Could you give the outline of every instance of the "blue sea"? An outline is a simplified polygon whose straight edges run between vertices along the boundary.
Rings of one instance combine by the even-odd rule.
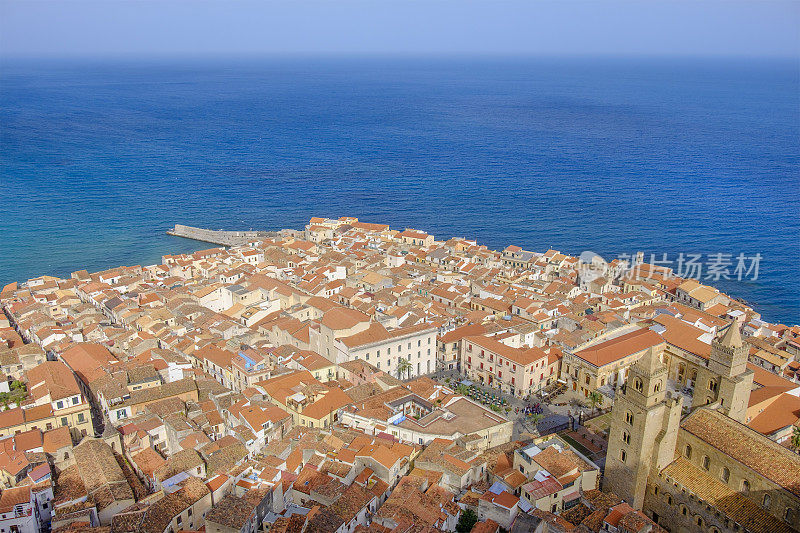
[[[800,323],[800,78],[797,61],[730,59],[614,59],[297,58],[188,61],[3,62],[0,71],[0,284],[44,274],[66,275],[75,270],[160,262],[160,256],[209,246],[164,235],[174,223],[229,229],[302,227],[311,216],[357,216],[363,220],[428,230],[438,236],[466,236],[498,249],[513,243],[538,252],[552,247],[573,255],[589,249],[609,259],[641,250],[672,262],[682,253],[761,256],[758,278],[716,282],[722,289],[752,304],[767,320]]]

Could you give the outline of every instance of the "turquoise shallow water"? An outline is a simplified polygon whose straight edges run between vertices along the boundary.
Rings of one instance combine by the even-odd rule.
[[[0,74],[0,234],[5,251],[0,256],[0,284],[46,273],[64,275],[76,269],[159,262],[161,254],[201,249],[204,245],[163,235],[175,222],[228,229],[300,227],[312,216],[356,215],[366,220],[427,229],[435,234],[469,236],[498,249],[511,242],[538,251],[552,246],[574,255],[589,249],[609,257],[641,250],[675,259],[679,252],[763,254],[758,281],[718,283],[723,289],[750,302],[770,320],[800,323],[800,146],[800,86],[797,63],[787,61],[567,59],[508,60],[324,59],[196,62],[53,63],[3,64]]]

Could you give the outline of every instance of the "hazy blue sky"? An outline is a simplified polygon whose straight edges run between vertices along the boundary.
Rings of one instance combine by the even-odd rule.
[[[117,56],[269,54],[516,54],[533,55],[574,54],[799,56],[800,45],[800,1],[733,0],[665,1],[655,0],[631,1],[524,1],[416,0],[234,1],[72,1],[0,0],[0,56]]]

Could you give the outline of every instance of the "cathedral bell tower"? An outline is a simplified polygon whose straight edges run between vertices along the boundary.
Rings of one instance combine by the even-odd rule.
[[[719,410],[734,420],[744,423],[753,381],[753,371],[746,368],[749,352],[748,346],[742,341],[738,325],[735,321],[720,336],[712,341],[708,367],[700,369],[693,397],[692,408],[712,404],[718,404]]]
[[[666,392],[667,378],[667,367],[660,361],[660,352],[651,347],[642,357],[631,366],[626,384],[617,389],[612,410],[612,418],[604,474],[604,488],[612,491],[625,500],[634,508],[641,509],[644,500],[647,483],[651,471],[658,471],[673,460],[683,400],[679,397],[674,398]]]

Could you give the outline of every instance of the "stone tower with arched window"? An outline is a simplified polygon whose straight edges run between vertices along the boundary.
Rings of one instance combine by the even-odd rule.
[[[694,391],[692,403],[692,408],[704,405],[717,404],[720,411],[736,421],[744,422],[753,380],[753,371],[747,368],[748,354],[748,348],[741,338],[738,325],[735,321],[725,331],[721,336],[715,339],[712,343],[708,366],[700,369]]]
[[[617,389],[614,401],[604,475],[604,487],[620,496],[636,509],[641,509],[644,499],[649,476],[652,469],[660,470],[673,460],[683,401],[680,397],[674,398],[667,394],[667,367],[661,361],[659,352],[651,347],[630,369],[626,383]]]

